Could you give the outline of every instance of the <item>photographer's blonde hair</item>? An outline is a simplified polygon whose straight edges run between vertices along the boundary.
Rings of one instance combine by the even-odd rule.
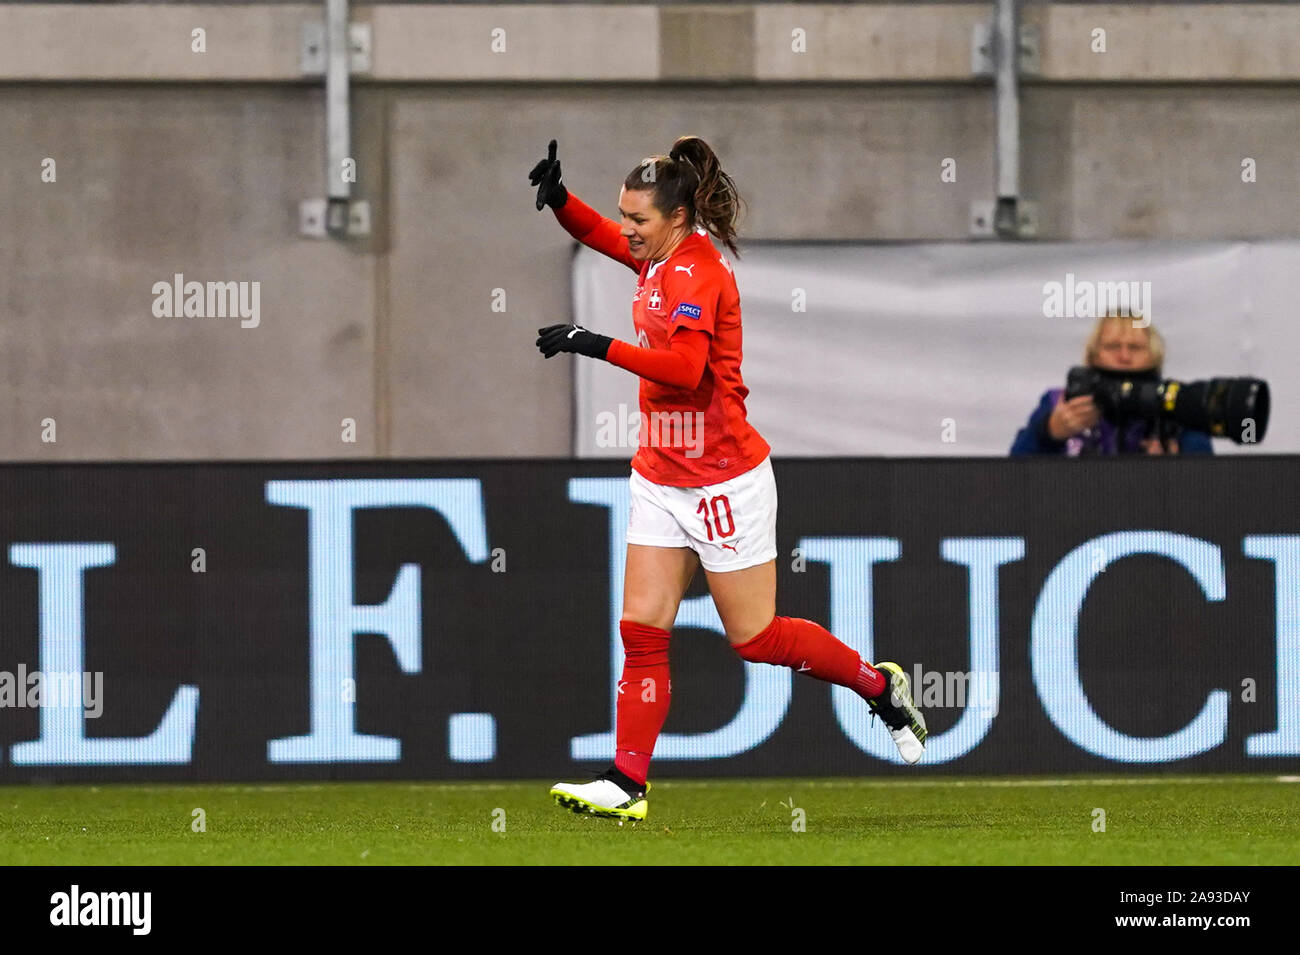
[[[1109,322],[1123,322],[1136,323],[1139,319],[1114,312],[1109,312],[1097,320],[1086,343],[1084,359],[1085,363],[1091,367],[1098,352],[1101,336]],[[1165,356],[1165,341],[1153,324],[1149,323],[1145,326],[1135,325],[1134,327],[1147,333],[1149,347],[1154,363],[1154,370],[1162,370]]]

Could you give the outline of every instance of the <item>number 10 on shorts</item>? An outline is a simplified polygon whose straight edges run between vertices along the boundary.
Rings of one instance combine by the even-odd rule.
[[[709,541],[713,541],[715,536],[714,531],[716,527],[718,537],[725,538],[734,534],[735,528],[729,502],[726,495],[717,495],[710,499],[701,497],[696,513],[702,516],[707,533]],[[722,507],[722,514],[719,510],[720,502]],[[710,522],[710,510],[712,514],[712,522]],[[726,529],[723,528],[724,516]]]

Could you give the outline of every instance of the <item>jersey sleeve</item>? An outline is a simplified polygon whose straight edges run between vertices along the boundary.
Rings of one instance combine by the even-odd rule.
[[[671,272],[665,275],[663,287],[668,317],[667,335],[670,339],[680,329],[695,329],[713,336],[721,292],[720,279],[715,272],[707,268],[710,263],[701,260],[674,265]]]
[[[694,390],[699,386],[708,357],[711,336],[688,328],[685,333],[672,338],[668,349],[657,349],[642,347],[618,340],[612,342],[606,356],[606,360],[643,378],[665,386]]]
[[[627,239],[623,236],[617,223],[601,215],[570,192],[564,205],[554,211],[556,217],[562,226],[579,242],[625,265],[639,273],[642,264],[630,255]]]

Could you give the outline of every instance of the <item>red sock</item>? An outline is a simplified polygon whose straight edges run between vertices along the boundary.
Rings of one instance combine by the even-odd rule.
[[[862,660],[858,654],[815,622],[805,619],[776,616],[764,630],[750,640],[733,648],[744,660],[787,666],[822,680],[851,688],[866,700],[884,693],[887,683],[885,675]]]
[[[644,784],[655,743],[668,713],[671,691],[668,647],[670,635],[667,631],[628,621],[620,621],[620,628],[625,654],[625,661],[616,704],[616,768],[640,784]]]

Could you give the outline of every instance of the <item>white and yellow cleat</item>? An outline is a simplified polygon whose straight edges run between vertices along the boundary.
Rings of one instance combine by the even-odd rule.
[[[917,763],[923,754],[927,731],[924,719],[910,694],[909,681],[903,670],[896,663],[884,662],[872,665],[885,674],[890,683],[883,694],[867,701],[872,709],[886,725],[904,761],[910,764]]]
[[[570,783],[558,783],[550,789],[550,794],[559,805],[578,814],[591,814],[601,817],[642,822],[647,817],[648,803],[646,796],[651,784],[646,784],[644,790],[638,789],[628,790],[626,782],[617,782],[603,775],[592,782],[582,784]]]

